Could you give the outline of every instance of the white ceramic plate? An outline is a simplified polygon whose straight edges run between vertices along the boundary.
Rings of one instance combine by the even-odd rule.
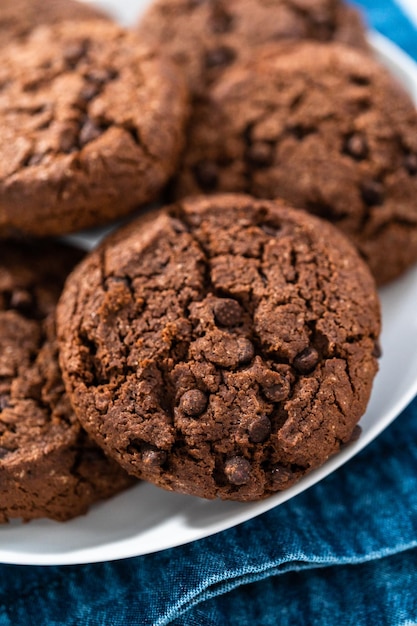
[[[62,524],[46,520],[34,521],[25,525],[17,521],[0,527],[0,562],[6,563],[39,565],[70,564],[105,561],[146,554],[194,541],[239,524],[283,503],[321,480],[354,456],[386,428],[417,393],[417,267],[401,279],[381,291],[384,326],[382,337],[383,355],[368,409],[361,421],[363,431],[360,439],[334,457],[322,467],[309,475],[292,488],[259,503],[242,504],[229,502],[211,501],[165,492],[151,485],[142,483],[112,499],[94,506],[87,515]],[[381,60],[393,70],[404,83],[417,102],[417,66],[397,48],[380,36],[372,35],[371,41]],[[102,233],[88,233],[74,238],[83,245],[90,248]],[[132,3],[116,0],[112,5],[121,9],[130,9]]]

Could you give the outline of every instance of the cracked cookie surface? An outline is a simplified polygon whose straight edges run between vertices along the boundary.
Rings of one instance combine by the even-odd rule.
[[[67,20],[78,20],[109,19],[104,13],[89,4],[72,0],[1,0],[0,21],[0,46],[8,45],[28,36],[36,26],[44,24],[55,24]]]
[[[0,235],[5,236],[20,232],[36,235],[60,234],[104,223],[128,213],[144,203],[155,199],[173,171],[183,142],[183,127],[187,111],[185,87],[176,70],[142,45],[136,36],[109,22],[68,22],[50,27],[38,27],[24,44],[8,47],[8,53],[0,70]]]
[[[3,243],[0,248],[0,523],[12,518],[32,519],[46,517],[61,521],[83,514],[94,501],[113,495],[131,484],[132,480],[117,464],[107,458],[83,430],[75,416],[65,391],[58,362],[54,315],[56,303],[66,276],[82,255],[76,250],[43,242],[39,245],[22,245]]]
[[[256,48],[270,41],[311,39],[322,41],[338,40],[367,50],[364,28],[358,12],[337,0],[156,0],[139,23],[138,27],[141,38],[152,45],[156,46],[180,66],[186,75],[191,90],[194,95],[204,95],[208,85],[220,76],[226,68],[252,57]]]
[[[387,71],[368,56],[339,44],[304,43],[297,46],[267,47],[257,59],[224,75],[214,87],[206,101],[195,108],[189,130],[188,143],[176,191],[177,198],[192,193],[227,191],[245,192],[260,198],[282,197],[293,205],[328,219],[349,236],[370,266],[378,283],[383,284],[395,278],[417,260],[417,114],[411,98]]]
[[[338,450],[342,444],[349,441],[366,406],[377,367],[377,343],[380,330],[379,304],[372,276],[351,245],[332,225],[273,201],[258,201],[245,196],[225,195],[183,201],[156,215],[138,220],[111,237],[79,265],[67,283],[57,310],[61,365],[67,389],[78,417],[96,441],[128,471],[167,489],[209,498],[256,500],[286,488]]]

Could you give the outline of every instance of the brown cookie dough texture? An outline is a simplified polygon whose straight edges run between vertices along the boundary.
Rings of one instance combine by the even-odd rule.
[[[263,198],[283,198],[295,206],[303,208],[332,222],[349,236],[370,266],[378,283],[383,284],[397,277],[417,259],[417,117],[415,107],[409,96],[377,62],[357,51],[338,44],[303,43],[296,46],[269,47],[252,62],[226,73],[212,90],[207,100],[196,107],[189,131],[189,141],[176,190],[177,197],[198,192],[241,191]]]
[[[26,38],[36,26],[47,24],[55,24],[67,20],[80,20],[109,19],[103,12],[87,3],[70,0],[1,0],[0,17],[0,47]]]
[[[139,23],[138,28],[142,40],[158,47],[183,69],[192,92],[200,95],[205,92],[208,84],[219,77],[226,68],[252,57],[256,48],[270,41],[311,39],[322,41],[337,40],[356,47],[367,49],[364,26],[359,13],[339,0],[156,0]]]
[[[65,393],[58,362],[54,318],[55,306],[65,278],[81,255],[78,251],[62,246],[43,243],[39,245],[21,246],[2,244],[0,248],[0,523],[14,517],[28,520],[41,517],[62,521],[86,512],[89,505],[100,499],[108,497],[127,487],[133,481],[113,461],[109,461],[82,429],[71,408],[68,397]]]
[[[154,200],[174,170],[183,141],[183,127],[187,109],[185,88],[175,69],[139,43],[137,36],[110,23],[92,21],[79,23],[68,22],[52,27],[38,27],[24,44],[9,47],[0,69],[0,235],[6,236],[21,232],[37,235],[60,234],[103,223],[126,214],[147,201]]]
[[[376,344],[380,330],[379,305],[372,276],[349,242],[332,225],[273,201],[257,201],[243,195],[188,199],[145,221],[141,219],[113,236],[80,264],[68,281],[57,309],[62,372],[77,415],[96,441],[127,470],[166,489],[206,497],[245,501],[260,499],[288,487],[323,462],[349,440],[366,407],[377,368]]]

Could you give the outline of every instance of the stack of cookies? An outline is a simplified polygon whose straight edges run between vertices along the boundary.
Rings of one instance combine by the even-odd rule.
[[[394,280],[417,260],[417,115],[411,99],[371,54],[358,13],[337,0],[156,0],[134,30],[126,31],[96,10],[73,0],[3,0],[0,18],[0,46],[8,47],[0,71],[0,521],[46,517],[62,521],[85,512],[92,503],[144,479],[165,489],[207,498],[247,501],[262,499],[289,487],[357,437],[378,367],[380,308],[376,286]],[[57,239],[82,229],[112,224],[121,219],[127,222],[87,255]]]

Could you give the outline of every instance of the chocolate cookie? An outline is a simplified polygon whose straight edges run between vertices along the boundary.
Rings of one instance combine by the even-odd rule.
[[[212,90],[209,98],[196,109],[190,127],[188,146],[176,191],[177,197],[197,192],[242,191],[263,198],[281,197],[297,207],[303,208],[333,222],[350,237],[371,268],[378,283],[383,284],[397,277],[417,259],[417,114],[412,100],[378,62],[357,51],[338,44],[303,43],[296,46],[270,47],[250,63],[225,74]]]
[[[220,76],[225,68],[252,57],[254,49],[270,41],[311,39],[322,41],[338,40],[367,50],[364,27],[359,13],[339,0],[155,0],[138,25],[141,39],[161,49],[182,68],[187,77],[192,93],[201,95],[206,91],[207,85]]]
[[[183,127],[187,110],[185,87],[174,68],[162,62],[156,54],[141,46],[136,36],[110,23],[109,22],[68,22],[52,27],[38,27],[24,44],[9,48],[0,70],[0,235],[7,236],[20,232],[36,235],[60,234],[103,223],[128,213],[140,205],[155,198],[174,170],[183,141]]]
[[[104,13],[88,4],[72,0],[1,0],[0,21],[0,47],[24,39],[36,26],[44,24],[55,24],[67,20],[78,20],[109,19]]]
[[[62,246],[49,244],[17,246],[3,242],[0,248],[0,523],[12,518],[30,519],[44,517],[62,521],[86,512],[89,505],[100,499],[108,497],[129,486],[133,480],[115,463],[107,459],[82,429],[72,410],[64,388],[58,363],[54,316],[56,303],[66,276],[81,255],[78,251]]]
[[[164,488],[208,498],[256,500],[288,487],[323,462],[349,440],[366,407],[377,368],[376,345],[380,329],[378,296],[369,270],[343,235],[327,222],[277,203],[233,195],[186,200],[153,217],[137,221],[111,237],[79,265],[68,281],[57,309],[61,362],[66,385],[78,417],[98,443],[127,470]]]

